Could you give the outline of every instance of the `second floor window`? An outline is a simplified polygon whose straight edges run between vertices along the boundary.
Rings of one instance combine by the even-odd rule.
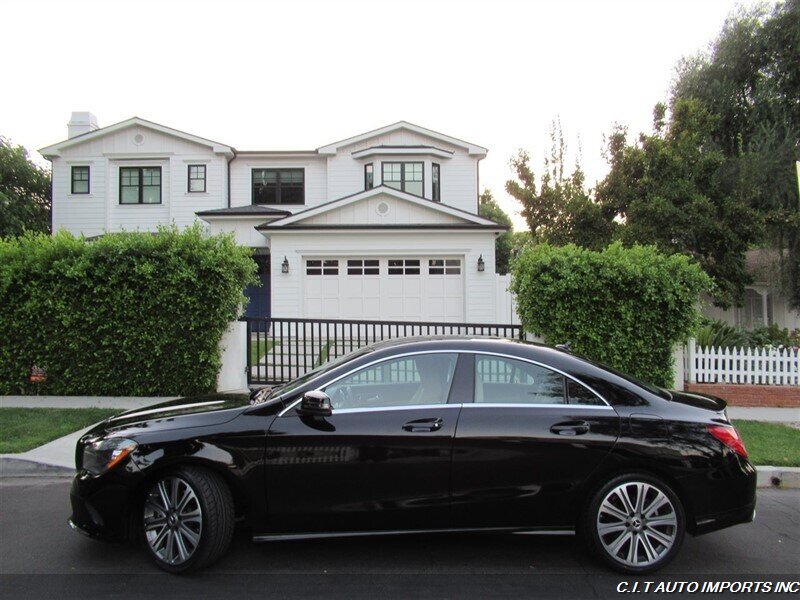
[[[206,192],[206,165],[188,165],[188,192]]]
[[[120,167],[120,185],[119,200],[120,204],[161,204],[161,167]]]
[[[90,194],[90,166],[73,166],[71,169],[71,194]]]
[[[252,169],[252,204],[304,204],[304,169],[300,168],[291,169]]]
[[[364,174],[365,190],[372,189],[374,186],[374,168],[372,163],[367,163],[364,168]]]
[[[436,163],[432,163],[432,200],[437,202],[441,202],[440,177],[440,165]]]
[[[411,194],[419,196],[423,196],[423,162],[384,162],[382,165],[382,184]]]

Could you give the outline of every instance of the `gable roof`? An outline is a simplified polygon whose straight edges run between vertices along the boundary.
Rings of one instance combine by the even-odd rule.
[[[466,149],[470,155],[474,155],[485,156],[488,151],[486,148],[410,123],[406,121],[399,121],[399,122],[370,131],[323,146],[316,150],[321,154],[335,154],[338,148],[356,143],[399,130],[404,129],[459,147]]]
[[[289,216],[260,225],[255,229],[262,230],[295,229],[366,228],[385,228],[390,227],[385,225],[365,225],[357,224],[330,226],[315,224],[302,224],[302,221],[381,194],[391,196],[401,201],[408,202],[432,211],[442,213],[461,220],[457,223],[428,225],[423,223],[404,225],[402,227],[413,229],[429,227],[442,228],[452,228],[489,229],[497,231],[504,231],[507,227],[480,216],[440,203],[382,185],[300,211]],[[394,229],[400,227],[393,224]]]
[[[293,214],[289,211],[261,205],[246,205],[244,206],[238,206],[206,210],[194,213],[199,217],[212,217],[245,216],[262,217],[279,216],[283,217]]]
[[[132,126],[140,126],[198,144],[210,147],[214,152],[231,156],[235,155],[235,149],[230,146],[213,141],[137,117],[132,118],[67,139],[39,150],[40,154],[46,157],[59,155],[61,150],[91,140],[96,139]]]

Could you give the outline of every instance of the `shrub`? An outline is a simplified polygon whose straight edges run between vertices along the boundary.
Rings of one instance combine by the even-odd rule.
[[[712,282],[699,266],[683,255],[665,255],[648,246],[623,247],[617,242],[599,253],[574,246],[554,247],[544,244],[523,249],[512,267],[512,291],[516,294],[519,317],[525,330],[543,336],[547,344],[571,342],[573,351],[657,385],[670,386],[673,378],[672,363],[674,346],[688,338],[699,321],[697,306],[699,294],[711,288]]]
[[[112,233],[91,242],[60,231],[57,235],[29,234],[0,241],[0,390],[0,394],[36,391],[64,395],[178,395],[213,391],[220,364],[219,340],[230,321],[236,318],[244,300],[243,287],[255,281],[255,264],[250,257],[250,250],[236,245],[231,235],[208,236],[199,224],[180,233],[174,228],[163,228],[157,233]],[[46,382],[31,385],[27,379],[34,365],[45,370]]]
[[[733,348],[762,347],[792,347],[798,345],[797,332],[790,333],[788,329],[780,327],[774,323],[768,326],[760,326],[750,330],[735,327],[721,320],[705,319],[695,335],[697,345],[703,347]]]

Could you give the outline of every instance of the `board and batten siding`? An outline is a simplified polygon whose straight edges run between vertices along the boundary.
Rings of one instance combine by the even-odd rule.
[[[252,170],[264,168],[303,168],[305,180],[305,205],[271,205],[293,213],[302,210],[328,202],[326,164],[324,157],[310,157],[284,158],[243,154],[233,159],[230,166],[231,188],[231,207],[252,205]]]
[[[449,232],[445,235],[437,235],[430,232],[400,232],[396,231],[347,233],[293,232],[271,232],[272,313],[275,317],[292,318],[303,317],[304,296],[303,291],[304,257],[367,257],[419,258],[443,256],[463,257],[465,322],[496,323],[496,280],[494,272],[495,250],[493,233],[479,232]],[[477,261],[481,254],[486,266],[485,272],[477,272]],[[283,274],[280,269],[285,256],[289,264],[289,273]],[[393,315],[386,314],[382,319],[393,320]]]
[[[369,225],[385,225],[446,224],[463,223],[464,219],[432,209],[427,208],[384,194],[378,195],[309,217],[302,220],[302,225],[346,225],[350,224]],[[381,214],[377,208],[384,202],[388,208],[385,214]]]
[[[195,212],[227,207],[227,158],[215,153],[209,147],[139,126],[131,127],[66,148],[53,161],[53,230],[66,229],[76,235],[94,236],[102,233],[126,230],[155,231],[159,225],[175,224],[181,228],[190,225],[197,220]],[[162,170],[162,203],[158,205],[119,205],[119,173],[121,167],[142,167],[160,166]],[[90,194],[70,194],[71,166],[90,166]],[[206,164],[206,193],[188,193],[188,168],[190,164]],[[135,142],[137,134],[144,136],[140,145]]]

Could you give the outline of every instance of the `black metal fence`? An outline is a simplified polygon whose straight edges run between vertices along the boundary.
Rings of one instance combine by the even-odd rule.
[[[524,335],[521,326],[517,325],[429,322],[404,322],[357,320],[279,318],[243,317],[247,324],[248,383],[271,385],[287,382],[328,361],[375,342],[388,339],[408,337],[459,335],[475,335],[522,339]]]

